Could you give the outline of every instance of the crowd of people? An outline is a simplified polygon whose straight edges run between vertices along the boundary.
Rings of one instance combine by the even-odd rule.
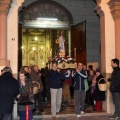
[[[64,105],[69,106],[71,103],[73,98],[74,100],[76,117],[80,118],[82,113],[83,115],[85,111],[85,103],[86,103],[93,106],[93,110],[96,111],[101,111],[102,109],[102,103],[105,99],[105,91],[100,91],[98,85],[99,79],[104,78],[101,73],[101,69],[99,69],[93,70],[93,66],[89,65],[87,70],[87,66],[80,63],[77,64],[77,68],[73,69],[68,68],[63,70],[63,69],[58,68],[57,62],[53,62],[52,64],[52,68],[50,69],[49,70],[48,65],[46,62],[46,67],[40,70],[37,65],[35,65],[30,67],[28,66],[22,66],[18,75],[18,80],[17,80],[13,77],[11,68],[9,67],[5,67],[1,70],[0,83],[0,119],[5,120],[12,120],[12,114],[14,102],[14,100],[17,100],[18,106],[18,114],[20,118],[20,120],[26,120],[26,116],[27,118],[28,116],[29,120],[33,120],[33,113],[37,110],[39,110],[39,112],[44,112],[44,107],[45,109],[44,103],[46,103],[46,105],[51,104],[51,108],[52,120],[56,120],[56,115],[60,113],[61,109],[61,105]],[[114,116],[111,117],[113,118],[120,117],[120,107],[118,102],[120,99],[120,91],[118,87],[119,87],[120,83],[120,77],[116,76],[115,71],[120,74],[119,65],[119,61],[118,59],[114,59],[111,61],[111,65],[114,69],[110,80],[111,82],[110,90],[112,94],[115,107],[115,112]],[[40,88],[38,88],[38,92],[34,94],[34,87],[37,87],[40,86]],[[103,83],[105,82],[104,79],[100,82]],[[116,82],[113,82],[115,78]]]

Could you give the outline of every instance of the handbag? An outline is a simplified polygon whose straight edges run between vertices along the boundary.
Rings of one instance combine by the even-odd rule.
[[[18,98],[18,103],[25,103],[30,101],[29,93],[23,88],[20,88],[26,93],[22,94],[21,95],[19,99]]]
[[[18,103],[25,103],[29,101],[30,101],[29,96],[28,94],[24,94],[22,95],[21,95],[18,101]]]
[[[84,81],[85,89],[86,92],[89,88],[88,82],[86,78]]]

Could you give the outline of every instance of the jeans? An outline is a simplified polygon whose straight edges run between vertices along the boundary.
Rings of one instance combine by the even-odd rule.
[[[26,111],[19,111],[19,114],[20,120],[26,120]],[[33,119],[32,110],[29,110],[29,111],[28,115],[29,113],[28,120],[32,120]]]
[[[0,120],[12,120],[12,114],[0,114]]]

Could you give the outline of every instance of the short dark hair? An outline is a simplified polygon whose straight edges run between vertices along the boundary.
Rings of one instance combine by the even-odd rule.
[[[54,64],[58,65],[58,64],[55,60],[54,62],[53,60],[52,65]]]
[[[8,72],[12,74],[12,71],[10,67],[7,66],[3,68],[2,71],[3,72]]]
[[[22,71],[19,71],[19,74],[24,74],[26,77],[26,72],[24,70],[20,70]]]
[[[119,60],[116,58],[112,59],[111,62],[112,60],[114,64],[115,62],[119,67]]]
[[[93,70],[93,65],[89,65],[88,67],[92,70]]]

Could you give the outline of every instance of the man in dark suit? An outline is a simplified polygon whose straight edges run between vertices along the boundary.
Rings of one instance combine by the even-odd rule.
[[[110,91],[112,95],[113,101],[113,103],[115,107],[114,115],[109,118],[112,119],[120,120],[120,73],[119,60],[116,58],[111,60],[111,65],[113,69],[113,71],[111,75],[111,78]]]
[[[14,102],[14,98],[19,94],[19,83],[12,75],[12,70],[8,67],[4,67],[2,71],[3,71],[1,76],[0,77],[0,120],[2,119],[3,120],[12,120],[12,114]]]

